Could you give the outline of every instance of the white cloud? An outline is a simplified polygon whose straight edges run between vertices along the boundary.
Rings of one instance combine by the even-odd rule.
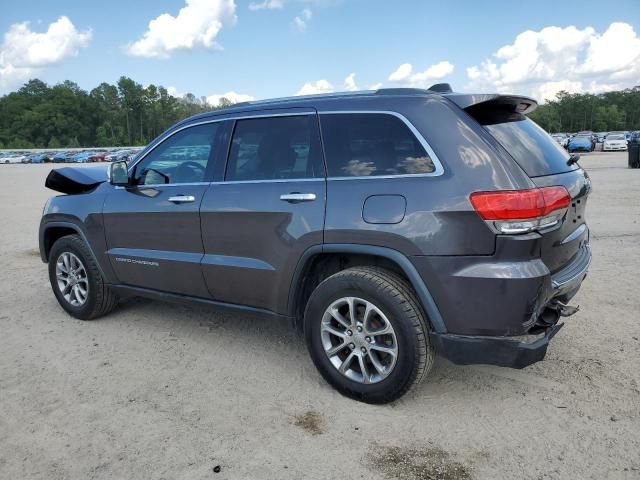
[[[266,9],[282,9],[284,5],[283,0],[265,0],[261,2],[253,2],[249,4],[249,10],[254,11]]]
[[[221,98],[225,98],[233,103],[237,103],[255,100],[255,97],[247,94],[242,94],[232,91],[222,94],[216,94],[207,96],[207,103],[213,106],[219,106]]]
[[[410,76],[412,71],[412,64],[406,63],[399,66],[398,69],[391,74],[388,79],[390,81],[399,82],[407,80]]]
[[[335,91],[334,86],[328,81],[323,79],[315,82],[309,82],[305,83],[301,89],[295,95],[306,95],[326,93],[331,93]]]
[[[344,90],[347,91],[354,91],[359,90],[358,86],[356,85],[355,78],[356,73],[350,73],[345,79],[343,85]]]
[[[413,73],[413,65],[406,63],[401,65],[389,76],[388,80],[394,82],[401,83],[407,86],[427,88],[432,85],[433,82],[441,79],[452,73],[454,69],[454,65],[447,61],[442,61],[432,65],[424,71]]]
[[[550,26],[538,31],[526,31],[518,35],[512,44],[501,47],[492,57],[466,70],[469,80],[466,90],[494,90],[501,93],[510,92],[529,94],[541,99],[552,99],[559,90],[597,93],[640,83],[640,39],[628,23],[611,23],[604,33],[600,34],[591,27],[581,29],[571,26],[565,28]]]
[[[148,29],[140,39],[127,46],[126,50],[130,55],[157,58],[168,58],[172,52],[179,50],[189,50],[199,47],[212,50],[218,50],[222,48],[215,40],[223,26],[236,23],[236,6],[234,0],[185,0],[186,4],[175,17],[167,13],[162,14],[149,22]]]
[[[167,88],[167,93],[172,96],[175,97],[180,98],[184,96],[184,93],[178,91],[178,89],[174,86],[170,86],[168,87]]]
[[[312,11],[308,8],[304,8],[300,14],[293,19],[293,25],[297,30],[301,31],[305,31],[308,23],[311,19],[313,15]]]
[[[0,88],[12,86],[27,79],[41,68],[59,63],[69,57],[76,56],[81,48],[85,48],[90,42],[92,34],[91,30],[78,31],[68,17],[62,16],[50,24],[46,32],[38,33],[31,30],[28,22],[18,23],[11,25],[5,34],[3,42],[0,48]]]
[[[379,82],[371,85],[369,87],[370,90],[377,90],[383,87],[383,83]]]

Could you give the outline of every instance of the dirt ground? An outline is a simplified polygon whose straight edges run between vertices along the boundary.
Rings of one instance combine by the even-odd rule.
[[[265,479],[338,478],[463,479],[640,478],[640,170],[626,169],[626,153],[586,154],[580,163],[589,170],[594,188],[588,208],[594,258],[590,274],[574,302],[582,307],[553,341],[546,360],[521,371],[482,366],[458,367],[440,359],[426,382],[398,402],[385,406],[369,406],[341,397],[324,382],[311,363],[302,341],[285,324],[259,318],[141,300],[130,300],[106,318],[88,323],[68,317],[55,301],[37,250],[37,231],[42,205],[53,193],[42,186],[50,165],[0,165],[0,408],[0,479]]]

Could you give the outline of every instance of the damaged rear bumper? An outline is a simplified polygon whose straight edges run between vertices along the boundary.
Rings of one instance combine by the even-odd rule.
[[[468,336],[452,334],[431,334],[430,339],[438,354],[459,365],[484,364],[520,369],[542,360],[545,356],[550,341],[565,323],[557,323],[547,329],[543,336],[529,342],[514,340],[508,337],[496,337]]]

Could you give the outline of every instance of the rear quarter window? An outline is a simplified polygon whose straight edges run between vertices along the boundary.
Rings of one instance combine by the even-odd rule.
[[[580,168],[577,164],[568,165],[569,155],[548,133],[527,117],[519,113],[505,112],[498,109],[494,111],[483,111],[469,112],[500,144],[513,158],[524,171],[531,177],[543,176],[562,173]]]
[[[421,143],[405,123],[394,115],[382,113],[326,113],[320,115],[328,173],[329,177],[365,177],[433,173],[435,169],[434,162]]]

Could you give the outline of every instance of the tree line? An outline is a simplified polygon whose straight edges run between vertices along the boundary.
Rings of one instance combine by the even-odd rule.
[[[115,85],[104,83],[88,92],[69,80],[51,87],[39,79],[32,79],[16,91],[0,97],[0,148],[16,149],[29,148],[49,148],[144,145],[179,120],[192,115],[230,105],[230,101],[223,98],[217,106],[208,105],[205,97],[198,98],[190,93],[180,98],[170,95],[165,87],[153,85],[145,87],[124,75]]]
[[[555,99],[539,106],[528,116],[549,132],[575,132],[585,130],[589,130],[597,132],[640,130],[640,86],[629,89],[598,94],[572,94],[565,91],[558,92]]]
[[[150,85],[146,87],[123,75],[115,85],[104,83],[88,92],[69,80],[51,87],[39,79],[30,80],[19,89],[0,98],[0,148],[18,149],[25,148],[49,148],[144,145],[179,120],[198,113],[231,105],[224,97],[217,106],[208,105],[205,97],[199,98],[190,93],[180,97],[171,96],[163,86]],[[558,92],[555,99],[540,106],[529,116],[549,132],[574,132],[582,130],[603,131],[640,130],[640,86],[625,90],[598,94],[572,94],[565,91]]]

